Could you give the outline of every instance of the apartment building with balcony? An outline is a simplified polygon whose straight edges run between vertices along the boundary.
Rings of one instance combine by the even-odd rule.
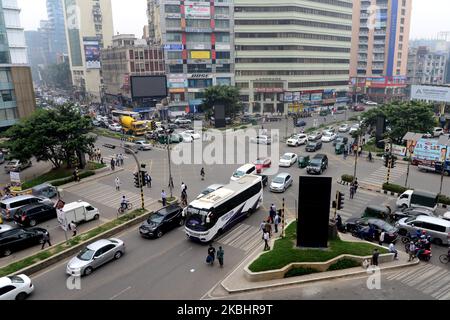
[[[357,95],[366,96],[370,99],[379,101],[403,99],[405,95],[410,27],[412,0],[354,0],[353,5],[353,26],[350,71],[351,89],[356,100]]]
[[[433,52],[429,47],[423,46],[416,48],[410,48],[408,56],[408,85],[419,85],[423,84],[432,85],[442,85],[446,83],[446,70],[448,54],[446,53],[441,53]]]

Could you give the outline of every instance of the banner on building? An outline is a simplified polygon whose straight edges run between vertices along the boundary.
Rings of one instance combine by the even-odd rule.
[[[89,69],[99,69],[101,68],[100,59],[100,50],[99,41],[85,40],[84,41],[85,58],[86,68]]]
[[[411,99],[422,100],[434,101],[439,102],[450,102],[450,87],[430,86],[412,85],[411,92]]]
[[[185,14],[186,18],[210,18],[210,12],[211,14],[210,7],[210,3],[208,2],[192,2],[186,1],[185,4]]]
[[[11,191],[22,191],[22,189],[20,177],[20,173],[11,171],[10,173]]]
[[[191,51],[190,53],[191,59],[209,59],[211,58],[211,54],[210,51]]]

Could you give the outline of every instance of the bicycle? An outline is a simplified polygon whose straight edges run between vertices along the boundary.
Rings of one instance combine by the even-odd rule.
[[[122,205],[119,207],[118,212],[119,214],[123,214],[125,211],[130,210],[131,210],[133,206],[132,203],[128,202],[126,207],[125,209],[123,205]]]

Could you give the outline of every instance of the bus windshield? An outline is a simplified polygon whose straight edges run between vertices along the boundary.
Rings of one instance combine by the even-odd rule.
[[[186,226],[187,226],[194,230],[198,230],[200,231],[207,230],[210,226],[212,221],[211,220],[211,214],[209,210],[199,209],[189,206],[187,209],[187,215]]]

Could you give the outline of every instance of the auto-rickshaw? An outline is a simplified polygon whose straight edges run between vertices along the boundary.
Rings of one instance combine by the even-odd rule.
[[[345,145],[346,144],[341,143],[337,143],[335,147],[335,154],[340,155],[338,154],[342,154],[344,153]]]
[[[300,168],[304,168],[308,166],[310,162],[310,156],[308,155],[302,156],[304,155],[299,155],[298,158],[298,167]]]
[[[370,205],[368,206],[367,206],[362,216],[363,217],[368,217],[382,219],[384,220],[388,218],[389,216],[389,210],[385,207],[383,207],[375,205]]]

